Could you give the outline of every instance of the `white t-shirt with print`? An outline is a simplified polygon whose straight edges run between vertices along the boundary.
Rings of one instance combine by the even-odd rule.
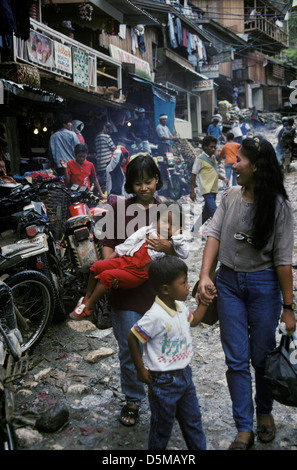
[[[154,304],[136,324],[132,327],[132,331],[135,335],[144,345],[144,361],[147,368],[152,371],[167,371],[180,369],[184,369],[190,362],[193,355],[192,339],[190,331],[190,323],[193,317],[188,308],[183,302],[175,301],[176,305],[176,311],[169,308],[156,296]]]

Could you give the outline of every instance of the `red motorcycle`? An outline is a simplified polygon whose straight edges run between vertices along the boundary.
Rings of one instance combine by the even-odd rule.
[[[66,254],[71,260],[71,264],[76,271],[84,272],[88,272],[91,265],[101,258],[101,247],[96,238],[94,232],[95,223],[106,215],[107,210],[98,206],[100,199],[93,195],[86,186],[79,187],[78,185],[73,185],[70,189],[69,195],[70,201],[69,210],[71,217],[66,220],[65,225],[65,232],[60,244],[66,248]],[[95,207],[92,207],[92,203],[96,203]]]
[[[69,211],[70,216],[65,222],[65,229],[62,239],[58,243],[61,253],[61,264],[65,275],[64,284],[64,301],[67,305],[67,310],[71,312],[80,297],[84,296],[88,280],[90,267],[97,261],[102,259],[102,248],[95,234],[95,225],[97,221],[103,219],[107,213],[107,209],[99,206],[100,199],[90,192],[86,186],[73,185],[70,190],[62,189],[68,194],[70,202]]]

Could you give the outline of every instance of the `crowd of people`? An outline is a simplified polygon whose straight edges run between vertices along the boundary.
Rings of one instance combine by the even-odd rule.
[[[111,124],[104,120],[97,124],[93,141],[94,153],[89,152],[88,143],[83,134],[84,124],[81,120],[72,120],[71,114],[63,113],[58,116],[56,121],[57,129],[51,136],[49,142],[49,161],[51,166],[59,176],[63,177],[67,185],[77,184],[91,187],[92,183],[102,199],[108,198],[108,202],[112,202],[117,198],[127,196],[124,185],[126,169],[129,162],[129,150],[134,143],[135,147],[134,153],[142,152],[151,154],[151,148],[150,143],[153,139],[153,133],[150,120],[146,118],[146,110],[140,107],[137,113],[138,117],[132,121],[129,130],[120,124],[115,135]],[[158,145],[158,154],[163,155],[171,149],[172,142],[176,141],[178,137],[172,134],[167,124],[168,117],[165,113],[159,116],[159,123],[156,127],[155,132]]]
[[[218,141],[223,135],[217,118],[210,127],[202,143],[203,152],[194,160],[190,185],[190,199],[196,200],[196,184],[205,199],[201,224],[210,220],[200,273],[197,272],[198,286],[196,297],[197,309],[191,313],[185,303],[190,292],[187,267],[188,247],[183,235],[183,208],[174,201],[161,202],[156,195],[163,183],[159,167],[148,151],[130,160],[123,139],[114,145],[106,125],[102,126],[94,142],[101,157],[95,166],[86,160],[88,148],[72,130],[71,116],[63,116],[58,132],[52,135],[50,145],[53,161],[67,183],[94,184],[101,196],[106,186],[112,210],[108,211],[102,244],[102,259],[91,267],[86,293],[69,316],[76,321],[90,317],[98,300],[108,292],[114,334],[119,346],[121,385],[126,401],[118,418],[124,426],[134,426],[138,420],[140,406],[148,391],[151,419],[148,443],[149,450],[165,450],[176,418],[189,450],[203,450],[207,448],[197,394],[193,383],[190,363],[194,353],[190,330],[201,321],[216,296],[222,345],[225,354],[227,370],[226,374],[232,405],[232,412],[237,434],[229,449],[246,450],[254,444],[253,418],[255,407],[258,438],[265,444],[275,438],[276,429],[272,413],[273,403],[264,375],[266,357],[275,348],[275,333],[280,320],[285,323],[288,337],[296,330],[293,297],[292,262],[294,238],[293,233],[294,216],[283,181],[283,174],[273,145],[261,136],[247,137],[236,143],[233,131],[227,134],[227,140],[216,159]],[[145,118],[145,109],[140,109],[139,120],[132,126],[132,134],[147,151],[151,129]],[[164,152],[175,138],[166,126],[167,116],[161,115],[157,131],[160,148]],[[224,189],[219,207],[215,206],[219,179],[224,181]],[[255,370],[256,396],[253,400],[250,364]],[[225,174],[218,173],[218,163],[223,158],[225,162]],[[214,265],[218,267],[215,280],[211,275]]]

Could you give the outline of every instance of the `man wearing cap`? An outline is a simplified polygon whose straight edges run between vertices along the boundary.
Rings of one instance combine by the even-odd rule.
[[[166,114],[161,114],[159,117],[159,123],[156,128],[156,130],[157,136],[159,140],[158,145],[158,149],[159,155],[163,155],[167,152],[170,152],[171,148],[171,142],[177,140],[177,136],[173,136],[169,129],[167,125],[166,125],[168,117]]]
[[[151,136],[151,125],[149,120],[145,116],[145,109],[141,108],[137,111],[139,118],[132,122],[132,124],[130,133],[133,139],[137,142],[138,146],[138,150],[142,152],[146,152],[150,153],[151,151],[149,140]]]

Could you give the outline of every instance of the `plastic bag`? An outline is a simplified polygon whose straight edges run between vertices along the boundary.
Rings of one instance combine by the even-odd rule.
[[[272,351],[267,357],[266,361],[264,379],[268,385],[272,395],[273,399],[280,403],[288,406],[297,407],[297,342],[293,336],[289,337],[283,334],[279,346]]]

